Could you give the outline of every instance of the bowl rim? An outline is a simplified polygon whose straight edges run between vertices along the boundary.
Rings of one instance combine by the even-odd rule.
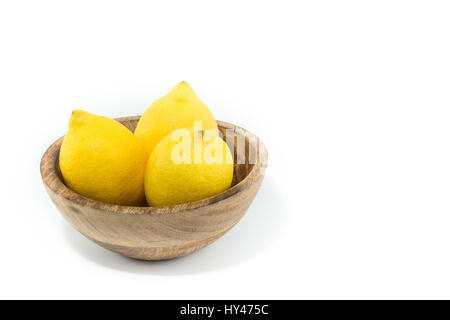
[[[82,207],[87,207],[113,213],[119,213],[132,215],[174,213],[182,211],[190,210],[221,202],[243,191],[248,188],[257,181],[259,177],[264,175],[268,159],[268,153],[264,144],[257,136],[243,128],[223,121],[216,121],[219,127],[233,130],[236,134],[251,138],[249,142],[257,151],[257,160],[246,177],[235,185],[221,193],[211,197],[192,202],[162,207],[138,206],[127,206],[108,203],[88,198],[77,193],[66,186],[57,172],[56,164],[60,149],[64,136],[60,137],[48,147],[41,158],[40,167],[41,176],[45,186],[58,196],[64,198],[68,201]],[[115,118],[118,122],[135,121],[139,120],[140,116],[130,116],[126,117]]]

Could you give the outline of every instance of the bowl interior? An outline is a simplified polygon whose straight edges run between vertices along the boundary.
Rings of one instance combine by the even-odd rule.
[[[65,186],[59,167],[59,151],[63,138],[58,139],[46,152],[43,157],[41,163],[41,172],[45,185],[58,194],[82,206],[87,206],[104,210],[122,213],[142,214],[143,213],[153,213],[174,212],[182,210],[191,209],[217,202],[235,194],[252,183],[261,173],[260,171],[265,168],[267,161],[267,152],[263,144],[257,137],[243,129],[228,123],[218,121],[218,126],[223,139],[227,142],[234,157],[234,169],[232,185],[229,189],[215,196],[197,201],[168,207],[142,207],[122,206],[105,203],[87,198],[80,195]],[[132,117],[125,117],[116,119],[133,132],[139,119],[139,115]]]

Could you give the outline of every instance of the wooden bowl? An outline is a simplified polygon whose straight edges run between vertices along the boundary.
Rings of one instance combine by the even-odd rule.
[[[225,140],[234,140],[234,146],[229,146],[234,149],[234,175],[232,187],[222,193],[212,197],[194,202],[166,207],[138,207],[114,205],[89,199],[71,190],[64,184],[59,167],[59,152],[63,137],[60,138],[49,147],[42,157],[40,166],[41,174],[45,187],[51,199],[67,221],[82,234],[104,248],[132,258],[144,260],[156,260],[169,259],[187,255],[210,244],[226,233],[242,218],[258,191],[263,180],[265,168],[267,164],[267,151],[264,145],[256,136],[241,128],[231,124],[218,121],[219,128]],[[115,119],[133,131],[139,119],[138,116]],[[245,150],[236,142],[245,140]]]

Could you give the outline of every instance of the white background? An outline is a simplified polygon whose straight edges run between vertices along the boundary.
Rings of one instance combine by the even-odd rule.
[[[0,298],[212,298],[450,298],[450,124],[450,2],[444,1],[157,1],[0,1],[0,65],[1,149]],[[234,123],[258,135],[269,149],[269,167],[261,191],[241,222],[216,243],[188,257],[164,262],[140,262],[121,257],[89,242],[66,223],[46,194],[39,173],[40,156],[51,143],[65,133],[70,112],[77,108],[112,117],[140,114],[181,79],[189,82],[218,119]]]

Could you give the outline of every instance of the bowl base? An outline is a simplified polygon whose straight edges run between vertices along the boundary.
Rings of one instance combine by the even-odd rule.
[[[144,248],[134,247],[129,247],[106,243],[87,236],[84,236],[102,247],[111,251],[133,259],[149,261],[168,260],[188,255],[205,247],[213,243],[231,229],[230,228],[210,238],[181,245],[165,247]]]

